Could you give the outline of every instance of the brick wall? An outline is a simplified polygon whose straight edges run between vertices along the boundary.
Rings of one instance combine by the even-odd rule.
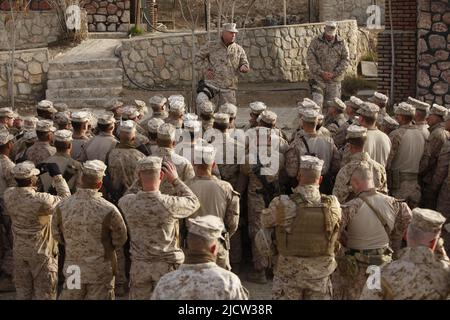
[[[416,73],[417,64],[416,60],[417,44],[416,30],[417,26],[417,5],[415,0],[392,0],[392,24],[394,32],[395,67],[394,72],[394,97],[393,102],[396,103],[403,101],[409,96],[416,96]],[[392,55],[391,50],[391,39],[389,3],[386,0],[386,29],[378,35],[379,79],[378,86],[378,90],[390,96],[391,72]]]
[[[436,103],[450,108],[450,92],[449,88],[450,76],[450,62],[449,58],[450,52],[450,37],[449,33],[450,17],[450,5],[448,0],[419,0],[418,10],[419,14],[418,21],[418,79],[417,83],[418,87],[417,94],[419,98],[430,103]]]

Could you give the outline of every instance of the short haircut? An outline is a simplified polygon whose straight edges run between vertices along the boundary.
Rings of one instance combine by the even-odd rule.
[[[152,132],[148,132],[148,135],[149,139],[154,140],[158,139],[157,138],[157,133]]]
[[[73,129],[78,131],[84,129],[82,128],[87,128],[87,121],[85,122],[72,122],[74,121],[71,122],[72,126]]]
[[[220,123],[214,122],[213,124],[213,128],[218,130],[222,132],[225,132],[228,128],[229,124],[227,123]]]
[[[204,249],[206,250],[208,249],[217,242],[217,240],[209,239],[208,239],[199,235],[188,232],[187,239],[188,248],[191,249],[195,249],[200,250]]]
[[[173,147],[173,141],[164,139],[157,138],[157,140],[156,141],[158,146],[161,147],[165,148],[169,148]]]
[[[440,232],[432,233],[434,232],[426,232],[419,228],[418,228],[411,224],[409,224],[407,231],[407,240],[408,242],[413,241],[415,244],[424,246],[428,246],[430,242],[439,237]]]
[[[275,124],[270,124],[261,120],[259,122],[259,126],[272,129],[273,128],[275,127]]]
[[[299,171],[299,175],[301,176],[302,180],[303,183],[307,184],[311,184],[316,183],[317,180],[320,179],[321,173],[321,171],[308,169],[304,169],[300,168]]]
[[[351,177],[362,181],[373,181],[373,173],[370,167],[366,164],[361,164],[354,170]]]
[[[10,144],[10,142],[9,140],[6,144],[0,145],[0,153],[3,153],[7,151]]]
[[[72,145],[73,144],[69,141],[61,141],[55,140],[54,143],[54,147],[56,148],[57,152],[63,152],[69,149]]]
[[[96,126],[98,126],[99,131],[104,132],[110,131],[113,127],[114,125],[113,123],[107,124],[100,124],[100,123]]]
[[[15,178],[16,182],[18,187],[28,187],[32,185],[32,179],[30,178],[25,179],[21,179]]]
[[[148,180],[154,180],[159,179],[161,170],[157,169],[153,170],[146,170],[138,171],[138,174],[140,178]]]
[[[206,121],[208,121],[212,119],[213,118],[213,114],[200,114],[200,119]]]
[[[364,119],[364,121],[367,125],[372,126],[374,125],[377,119],[377,116],[373,117],[363,116],[360,117],[363,119]]]
[[[410,115],[398,115],[406,121],[409,122],[413,121],[414,117]]]
[[[348,143],[359,148],[363,148],[367,139],[367,136],[362,137],[348,138],[346,140],[347,144]]]
[[[85,174],[83,172],[81,179],[81,181],[83,188],[92,189],[97,189],[99,181],[100,182],[102,182],[103,178],[98,176]]]
[[[50,140],[50,132],[46,131],[47,132],[41,131],[36,131],[36,134],[39,141],[46,141]]]
[[[427,112],[423,110],[416,109],[416,116],[420,118],[425,119],[427,115]]]
[[[316,128],[316,130],[318,125],[320,129],[320,127],[316,121],[314,122],[309,122],[302,120],[302,125],[305,129],[305,127],[309,129],[311,129]]]

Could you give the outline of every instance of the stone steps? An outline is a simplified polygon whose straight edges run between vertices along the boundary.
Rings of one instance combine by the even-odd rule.
[[[51,68],[49,71],[47,76],[49,80],[67,79],[80,78],[102,78],[123,77],[123,69],[119,68],[103,69],[95,69],[73,70],[63,71]]]
[[[128,38],[128,33],[126,32],[89,32],[88,34],[88,38],[91,39],[123,39]]]
[[[114,100],[114,98],[108,97],[106,98],[61,98],[53,99],[52,101],[56,102],[65,103],[72,109],[90,108],[95,109],[101,109],[105,107],[106,106],[111,105]]]
[[[122,87],[122,75],[114,77],[92,78],[81,77],[73,79],[74,78],[69,78],[62,80],[47,80],[47,89],[53,90],[54,89],[63,89],[80,88],[103,87]]]
[[[102,58],[104,59],[86,60],[79,60],[61,59],[57,59],[49,64],[49,70],[69,71],[74,70],[99,69],[112,69],[120,67],[120,63],[118,58]]]
[[[46,89],[46,95],[47,99],[52,100],[52,101],[57,99],[64,98],[78,98],[82,97],[97,98],[101,98],[115,96],[119,96],[123,89],[120,85],[120,87],[101,87],[81,88],[59,89]]]

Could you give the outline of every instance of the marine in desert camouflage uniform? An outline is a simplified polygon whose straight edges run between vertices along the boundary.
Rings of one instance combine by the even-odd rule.
[[[374,95],[368,99],[368,101],[373,103],[379,107],[379,111],[377,121],[377,127],[380,128],[383,122],[384,117],[388,114],[387,113],[386,109],[388,105],[389,99],[386,95],[383,94],[378,92],[374,92]]]
[[[429,126],[430,135],[426,144],[423,156],[420,162],[419,173],[421,177],[422,189],[422,198],[421,207],[432,209],[436,209],[436,199],[437,195],[432,189],[431,185],[433,176],[435,172],[437,161],[441,151],[441,149],[450,136],[449,132],[445,130],[444,123],[444,119],[447,114],[447,109],[441,105],[434,104],[427,118]]]
[[[197,105],[203,102],[211,99],[213,95],[217,96],[217,105],[220,106],[225,103],[229,103],[236,104],[236,94],[239,73],[245,73],[249,72],[249,63],[245,52],[243,48],[234,41],[238,32],[234,23],[228,23],[223,25],[220,39],[213,42],[209,42],[200,49],[195,58],[195,64],[197,69],[205,75],[204,85],[198,88]]]
[[[57,129],[53,126],[53,122],[49,120],[41,120],[37,122],[36,128],[36,132],[38,139],[30,148],[28,148],[25,154],[26,159],[32,162],[36,165],[40,164],[49,157],[55,154],[56,150],[51,144],[53,137],[53,133]]]
[[[371,158],[367,153],[362,150],[367,136],[367,129],[363,127],[355,125],[350,125],[347,130],[347,144],[351,155],[348,163],[340,169],[336,177],[333,193],[338,199],[340,203],[345,203],[351,200],[356,196],[351,187],[351,178],[353,171],[363,163],[367,164],[371,168],[373,175],[375,189],[379,192],[386,194],[388,193],[387,184],[387,177],[385,168]]]
[[[218,242],[222,240],[223,222],[216,216],[207,215],[189,219],[188,249],[186,259],[179,269],[163,276],[158,283],[153,293],[152,300],[248,300],[248,291],[243,287],[239,278],[234,274],[216,265],[215,260],[217,253]]]
[[[176,168],[172,163],[166,162],[162,163],[162,158],[150,156],[139,161],[137,169],[142,188],[137,194],[129,194],[120,199],[119,206],[123,213],[129,229],[131,245],[130,294],[130,299],[150,299],[156,284],[163,275],[176,269],[184,260],[184,253],[180,247],[178,230],[179,220],[192,215],[200,206],[198,199],[194,194],[178,177]],[[174,192],[172,196],[160,193],[159,188],[163,177],[173,186]]]
[[[346,109],[346,105],[343,101],[336,97],[334,100],[329,102],[328,114],[328,118],[325,124],[325,126],[331,134],[334,141],[334,139],[341,126],[342,126],[346,123],[347,119],[344,113]]]
[[[117,259],[115,250],[123,246],[127,239],[127,229],[119,210],[111,203],[105,200],[99,191],[107,166],[99,160],[91,160],[83,163],[80,185],[75,194],[60,203],[57,207],[52,222],[52,233],[55,239],[65,247],[64,275],[66,279],[63,290],[59,298],[63,300],[101,300],[114,299],[114,276],[117,270]],[[73,265],[78,266],[80,278],[80,288],[70,286],[70,277],[73,273]]]
[[[415,107],[416,111],[414,119],[414,124],[420,129],[423,134],[425,138],[425,140],[428,140],[430,133],[428,129],[429,127],[426,120],[427,115],[431,107],[428,103],[415,99],[411,97],[408,97],[407,103],[408,103]]]
[[[382,265],[392,260],[392,253],[397,254],[400,248],[403,235],[411,219],[411,212],[406,204],[386,195],[377,192],[374,187],[372,171],[368,165],[362,164],[352,174],[351,183],[353,191],[357,194],[356,198],[342,206],[341,239],[342,249],[338,256],[338,270],[332,277],[334,294],[333,298],[339,300],[351,300],[358,299],[360,295],[368,276],[366,272],[367,268],[372,265]]]
[[[16,298],[20,300],[29,300],[33,298],[39,300],[56,299],[57,275],[58,268],[57,251],[57,245],[51,233],[51,226],[53,211],[55,207],[61,200],[70,196],[70,190],[56,164],[48,164],[48,170],[52,178],[52,182],[57,192],[56,196],[45,193],[36,192],[35,188],[39,171],[32,162],[26,161],[15,166],[12,171],[18,186],[7,189],[4,194],[5,209],[12,221],[12,230],[14,237],[13,251],[14,263],[14,274],[16,290]]]
[[[322,195],[319,190],[323,161],[315,157],[302,155],[300,165],[298,179],[299,183],[291,196],[282,195],[276,198],[270,203],[269,208],[264,210],[261,219],[263,228],[275,228],[275,240],[278,253],[277,262],[274,269],[274,276],[272,292],[272,299],[307,300],[330,300],[332,295],[332,289],[330,276],[336,268],[335,253],[338,243],[339,223],[341,219],[341,210],[337,197]]]
[[[412,212],[412,219],[407,231],[406,236],[408,247],[402,250],[399,259],[381,268],[381,289],[369,289],[366,284],[363,290],[360,299],[371,300],[439,300],[446,299],[450,289],[450,268],[448,262],[443,261],[438,259],[434,252],[441,228],[446,219],[440,213],[427,209],[416,208]]]
[[[72,141],[71,156],[74,160],[78,160],[81,156],[82,146],[89,141],[88,133],[88,129],[89,113],[82,111],[78,111],[71,114],[71,123],[73,131]]]

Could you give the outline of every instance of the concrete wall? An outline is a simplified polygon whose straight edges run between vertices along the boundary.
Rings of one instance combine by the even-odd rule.
[[[21,13],[18,14],[16,20],[16,49],[26,49],[44,47],[50,43],[58,40],[63,33],[56,12],[52,11],[45,11],[41,12],[35,11],[30,11],[25,14]],[[8,50],[11,36],[9,23],[7,23],[6,28],[0,28],[0,50]],[[6,17],[10,15],[5,12],[0,11],[0,26],[4,26]]]
[[[448,1],[436,0],[419,0],[418,11],[418,77],[417,81],[418,87],[417,91],[418,97],[430,103],[436,103],[450,108],[450,90],[449,86],[450,80],[450,37],[449,33],[450,19],[450,4]]]
[[[38,49],[19,50],[15,52],[14,88],[16,100],[21,101],[30,101],[37,100],[43,97],[45,89],[47,78],[49,54],[47,48],[40,48]],[[8,93],[8,86],[7,65],[11,59],[8,52],[2,51],[4,52],[0,52],[0,101],[5,101],[9,100]]]
[[[306,63],[306,57],[307,49],[312,39],[323,32],[324,24],[314,24],[298,25],[247,29],[240,32],[237,41],[246,51],[252,70],[249,74],[243,76],[241,81],[246,82],[294,82],[307,80],[308,70]],[[160,85],[169,86],[184,86],[189,84],[192,78],[191,69],[191,52],[192,42],[190,34],[169,35],[140,37],[124,40],[119,51],[122,57],[127,74],[137,83],[148,86]],[[339,35],[347,41],[352,65],[348,72],[355,75],[360,54],[359,33],[355,20],[339,21]],[[205,43],[206,33],[198,33],[196,37],[196,46]],[[132,86],[125,76],[124,87]]]
[[[384,25],[385,7],[385,0],[320,0],[319,3],[319,13],[320,21],[335,20],[355,19],[358,21],[358,25],[366,25],[369,16],[366,11],[368,7],[374,4],[378,5],[381,10],[381,24]]]

